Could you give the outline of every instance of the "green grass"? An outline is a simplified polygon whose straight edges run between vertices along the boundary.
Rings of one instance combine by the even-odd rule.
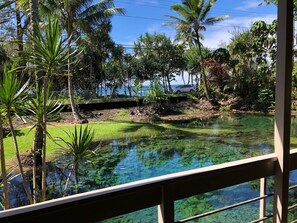
[[[132,138],[164,136],[168,135],[179,134],[213,134],[213,129],[197,128],[190,128],[187,126],[182,126],[166,123],[137,123],[126,121],[111,121],[113,122],[108,122],[90,123],[89,125],[95,132],[95,141],[101,141],[114,139],[118,139],[128,137]],[[34,134],[34,130],[30,131],[30,128],[21,128],[17,129],[18,141],[20,152],[30,151],[33,141]],[[59,137],[67,140],[68,136],[67,137],[66,131],[70,131],[74,129],[74,125],[69,126],[48,126],[48,131],[53,138]],[[11,137],[7,136],[4,140],[5,150],[5,155],[7,160],[9,160],[15,156],[15,151],[13,142]],[[47,144],[47,155],[52,158],[60,147],[50,139],[48,139]],[[233,132],[232,130],[228,129],[221,129],[214,134],[229,134]]]

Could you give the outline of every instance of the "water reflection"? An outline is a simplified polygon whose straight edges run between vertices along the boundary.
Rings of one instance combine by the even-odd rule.
[[[78,186],[73,178],[67,191],[68,195],[112,186],[157,176],[193,169],[266,154],[273,152],[273,117],[245,115],[207,119],[200,119],[182,122],[170,122],[171,126],[177,130],[175,135],[131,139],[127,138],[102,142],[97,156],[92,159],[92,164],[82,166],[79,171],[80,175]],[[243,200],[252,198],[259,195],[258,181],[248,183],[193,197],[176,202],[176,218],[178,219],[209,210],[234,203]],[[49,166],[47,179],[48,189],[48,199],[62,197],[65,182],[70,170],[63,164],[70,158],[66,156],[61,156]],[[232,213],[233,218],[238,220],[244,209],[255,210],[254,215],[247,217],[257,216],[257,202],[244,208],[238,208],[237,212]],[[133,219],[134,214],[129,214],[106,222],[127,222],[127,219]],[[297,119],[292,119],[292,136],[297,137]],[[142,212],[144,216],[156,216],[155,207]],[[214,222],[216,217],[209,217],[207,221]],[[227,216],[223,214],[216,218],[221,220]]]

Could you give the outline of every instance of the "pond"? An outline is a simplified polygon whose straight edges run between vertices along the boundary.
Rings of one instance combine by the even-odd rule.
[[[133,139],[127,138],[120,140],[112,140],[108,142],[102,142],[98,151],[98,155],[92,159],[90,163],[80,167],[79,184],[70,183],[67,194],[79,193],[162,175],[193,169],[266,154],[273,152],[273,138],[274,118],[270,116],[242,115],[234,115],[208,119],[200,119],[183,122],[176,122],[170,123],[177,128],[187,127],[188,131],[177,131],[175,135],[165,136],[156,136]],[[175,202],[176,220],[219,208],[259,196],[259,181],[254,181],[178,201]],[[199,222],[248,222],[257,219],[259,202],[255,202],[250,204],[201,219]],[[68,173],[65,163],[70,158],[62,155],[49,167],[47,180],[49,193],[47,198],[54,198],[61,197]],[[105,222],[157,222],[157,207],[147,209],[104,221]],[[297,146],[297,119],[292,118],[292,147]],[[24,203],[17,192],[18,196],[13,198],[15,206]],[[267,214],[272,212],[272,203],[271,198],[268,202]],[[296,173],[292,172],[291,182],[293,183],[297,180]],[[273,179],[268,180],[269,190],[272,190]],[[15,190],[19,189],[16,178]],[[295,199],[293,191],[290,199]],[[291,212],[292,217],[297,213]]]

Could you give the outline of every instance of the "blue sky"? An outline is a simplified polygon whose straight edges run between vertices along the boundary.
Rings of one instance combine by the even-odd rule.
[[[163,15],[176,15],[170,8],[171,4],[181,3],[181,0],[115,0],[116,6],[125,8],[126,12],[126,16],[116,16],[112,19],[113,29],[111,34],[114,41],[119,44],[123,44],[129,49],[141,34],[147,33],[163,33],[174,40],[175,32],[174,27],[162,25],[169,19]],[[209,15],[209,17],[228,14],[229,18],[215,25],[207,27],[207,31],[204,32],[205,39],[203,42],[204,46],[211,48],[216,48],[225,44],[228,44],[235,29],[249,28],[253,21],[260,20],[271,23],[276,17],[276,7],[273,5],[267,7],[264,3],[262,6],[258,6],[263,0],[217,0]]]

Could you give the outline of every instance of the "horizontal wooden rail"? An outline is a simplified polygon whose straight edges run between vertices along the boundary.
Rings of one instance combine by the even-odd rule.
[[[275,171],[276,158],[275,154],[270,154],[262,156],[221,164],[193,170],[162,176],[130,183],[67,197],[5,211],[0,212],[0,222],[13,223],[11,222],[29,223],[40,222],[40,218],[44,222],[60,222],[64,222],[64,218],[68,221],[83,222],[93,222],[158,205],[162,203],[163,191],[170,194],[172,200],[176,200],[230,186],[265,177],[273,175]]]

